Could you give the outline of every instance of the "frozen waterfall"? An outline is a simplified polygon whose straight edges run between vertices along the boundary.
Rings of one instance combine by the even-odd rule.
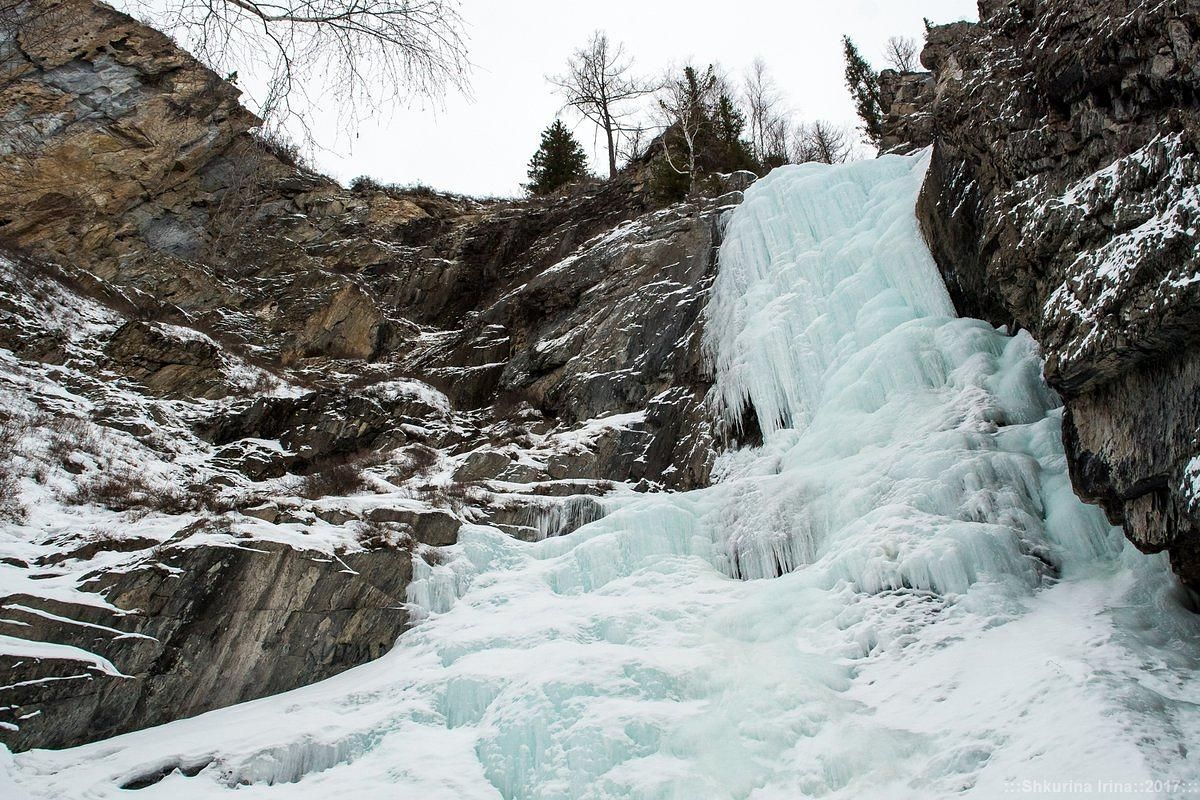
[[[1164,560],[1134,553],[1099,512],[1075,499],[1066,475],[1056,397],[1043,385],[1035,343],[955,316],[912,214],[927,158],[886,157],[866,163],[782,167],[750,189],[729,222],[707,320],[707,346],[717,367],[712,408],[736,426],[754,409],[765,443],[722,456],[717,485],[689,493],[636,496],[568,535],[525,544],[487,527],[465,527],[446,564],[420,568],[410,597],[430,613],[387,657],[313,686],[70,751],[22,753],[7,764],[8,779],[33,797],[125,796],[123,783],[149,784],[136,795],[184,800],[233,790],[247,798],[733,798],[996,797],[1088,781],[1091,797],[1127,796],[1126,783],[1200,780],[1198,695],[1189,682],[1199,656],[1200,626],[1173,595]]]

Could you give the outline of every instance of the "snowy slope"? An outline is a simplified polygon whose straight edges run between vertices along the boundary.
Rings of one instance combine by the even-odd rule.
[[[1041,378],[1035,345],[976,321],[955,319],[911,213],[927,159],[888,157],[855,165],[784,167],[751,189],[730,225],[708,314],[708,345],[718,369],[712,405],[735,425],[752,405],[765,431],[765,445],[725,456],[718,485],[692,492],[609,498],[610,514],[567,535],[527,544],[484,526],[465,526],[443,565],[417,563],[409,598],[431,612],[389,655],[317,685],[73,750],[23,753],[0,767],[30,797],[116,797],[126,785],[147,797],[212,797],[235,789],[240,797],[602,798],[997,797],[1023,782],[1200,780],[1186,745],[1200,733],[1200,718],[1186,682],[1197,665],[1200,627],[1170,591],[1163,559],[1142,557],[1069,489],[1059,432],[1061,414]],[[1097,787],[1089,796],[1124,796],[1123,787]]]

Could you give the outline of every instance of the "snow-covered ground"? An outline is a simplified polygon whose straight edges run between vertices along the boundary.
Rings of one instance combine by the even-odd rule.
[[[607,516],[566,535],[527,544],[484,526],[465,526],[444,564],[417,563],[409,599],[431,612],[388,656],[310,687],[67,751],[23,753],[0,762],[4,797],[118,797],[137,785],[142,797],[201,798],[236,790],[238,797],[593,798],[997,797],[1004,795],[1170,796],[1200,785],[1200,764],[1187,750],[1200,734],[1200,710],[1189,682],[1200,660],[1200,622],[1182,607],[1163,558],[1141,556],[1093,509],[1074,498],[1066,474],[1056,399],[1042,383],[1036,345],[976,321],[956,319],[911,212],[928,157],[889,157],[853,165],[784,167],[752,188],[731,221],[708,314],[708,345],[718,369],[712,403],[734,423],[751,403],[765,431],[764,446],[726,455],[716,486],[683,494],[617,495]]]

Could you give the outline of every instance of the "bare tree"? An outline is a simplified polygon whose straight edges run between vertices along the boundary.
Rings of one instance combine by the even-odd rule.
[[[893,36],[888,41],[885,53],[885,61],[894,69],[901,73],[909,73],[916,70],[918,49],[915,41],[908,37]]]
[[[596,125],[605,135],[608,155],[609,177],[614,179],[617,174],[617,156],[621,137],[637,129],[627,122],[633,112],[632,101],[652,92],[655,88],[633,74],[633,58],[625,56],[623,44],[611,44],[605,32],[595,31],[586,46],[575,51],[569,60],[566,74],[548,77],[564,99],[565,104]]]
[[[810,124],[798,126],[795,132],[793,148],[793,157],[798,163],[815,162],[830,164],[842,163],[846,161],[852,151],[852,143],[845,129],[823,121],[817,121]]]
[[[468,65],[465,42],[457,0],[126,0],[127,9],[179,38],[182,43],[217,72],[236,80],[239,69],[266,82],[258,111],[265,118],[298,118],[297,98],[309,99],[305,87],[318,82],[339,105],[347,121],[404,96],[436,97],[450,88],[465,89]]]
[[[798,162],[793,148],[794,132],[795,125],[790,117],[781,115],[770,120],[767,126],[764,144],[765,157],[763,161],[764,166],[771,167]]]
[[[791,145],[792,113],[784,104],[784,97],[761,58],[756,58],[744,78],[742,94],[748,111],[748,123],[752,153],[759,165],[769,168],[790,162],[793,158],[790,149]]]

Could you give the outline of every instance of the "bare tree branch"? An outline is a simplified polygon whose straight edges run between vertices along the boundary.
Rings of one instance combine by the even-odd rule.
[[[652,92],[655,88],[632,74],[633,60],[625,55],[623,44],[612,45],[604,31],[595,31],[586,46],[575,51],[569,60],[566,73],[558,76],[548,76],[547,80],[554,85],[568,106],[594,124],[604,133],[606,139],[610,180],[617,175],[617,156],[622,136],[640,129],[627,122],[634,111],[630,104],[637,99]]]
[[[154,25],[170,32],[217,72],[233,77],[240,71],[265,77],[266,90],[256,109],[263,118],[277,123],[302,121],[303,111],[321,99],[308,91],[319,84],[336,105],[347,125],[395,100],[416,97],[438,97],[451,89],[466,90],[469,63],[457,0],[126,0],[128,7]]]

